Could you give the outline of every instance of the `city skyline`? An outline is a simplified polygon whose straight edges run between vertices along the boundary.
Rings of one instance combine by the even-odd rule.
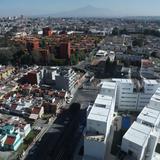
[[[154,0],[154,4],[152,0],[140,0],[142,1],[137,0],[131,1],[133,0],[100,0],[102,1],[94,0],[83,0],[79,1],[69,0],[68,1],[64,0],[59,1],[57,0],[44,0],[46,1],[40,0],[22,0],[1,0],[0,3],[0,16],[17,16],[22,14],[28,16],[32,16],[50,14],[54,14],[63,12],[70,11],[88,6],[89,5],[90,5],[97,8],[101,8],[112,11],[109,15],[110,16],[114,15],[125,16],[160,16],[160,12],[159,7],[160,3],[158,0]],[[112,14],[115,12],[116,14]]]

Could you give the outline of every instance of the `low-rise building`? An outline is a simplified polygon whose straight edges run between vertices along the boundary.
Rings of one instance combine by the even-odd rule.
[[[8,78],[15,70],[15,68],[10,66],[0,66],[0,80],[2,80]]]
[[[43,77],[43,70],[34,70],[30,72],[26,75],[25,76],[25,81],[30,84],[32,85],[37,84],[38,86],[41,82]]]
[[[2,143],[4,150],[10,151],[8,150],[15,151],[16,151],[22,143],[22,137],[21,139],[20,134],[16,134],[12,135],[7,135],[6,139],[4,143],[3,145]]]
[[[33,107],[30,115],[29,118],[35,120],[39,118],[43,118],[42,117],[44,113],[44,107]]]
[[[18,148],[23,142],[23,138],[20,136],[19,129],[14,127],[13,125],[6,124],[0,127],[0,147],[2,150],[9,151],[16,151]]]

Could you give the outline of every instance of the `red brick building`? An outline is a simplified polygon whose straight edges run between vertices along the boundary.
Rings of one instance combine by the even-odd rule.
[[[46,27],[44,28],[43,29],[43,36],[51,36],[52,35],[51,28],[50,27]]]
[[[36,49],[39,49],[40,45],[40,42],[38,38],[29,38],[28,40],[27,38],[26,46],[28,50],[28,51],[32,51]]]
[[[60,44],[59,57],[62,59],[70,59],[71,53],[71,43],[69,42],[65,42]]]
[[[36,71],[32,71],[28,73],[26,77],[27,82],[30,84],[34,85],[35,84],[39,84],[40,82],[40,72]]]

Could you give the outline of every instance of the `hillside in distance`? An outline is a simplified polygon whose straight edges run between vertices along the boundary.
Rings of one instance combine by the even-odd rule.
[[[55,13],[51,14],[43,15],[40,16],[45,16],[45,17],[49,16],[58,17],[115,17],[124,16],[120,14],[109,9],[105,8],[99,8],[92,6],[88,5],[88,6],[80,8],[73,10],[62,12]]]

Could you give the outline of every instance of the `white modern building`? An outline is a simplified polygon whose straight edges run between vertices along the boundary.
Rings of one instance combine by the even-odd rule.
[[[144,107],[140,114],[139,114],[137,118],[137,122],[144,124],[148,126],[156,128],[160,128],[160,111],[152,109],[153,108]]]
[[[129,155],[125,156],[128,157],[128,160],[132,159],[137,160],[152,160],[153,155],[154,157],[154,153],[158,140],[159,136],[159,132],[155,130],[152,127],[136,122],[135,121],[123,137],[122,142],[121,149]]]
[[[145,105],[146,105],[149,103],[150,99],[153,95],[159,86],[159,83],[155,80],[141,80],[123,79],[113,79],[113,81],[117,82],[118,89],[117,87],[117,89],[116,104],[118,108],[118,110],[123,110],[138,111],[143,109]]]
[[[148,105],[145,106],[137,118],[137,121],[132,124],[132,125],[123,137],[121,146],[121,150],[125,152],[127,154],[128,160],[130,159],[143,160],[152,160],[156,159],[157,154],[155,152],[156,147],[159,139],[160,137],[160,95],[159,93],[160,89],[159,87],[153,96],[152,96],[150,101]]]
[[[160,88],[158,88],[155,93],[152,97],[147,107],[149,108],[153,108],[152,109],[160,111]]]
[[[104,82],[102,85],[101,91],[99,95],[97,97],[93,105],[87,118],[87,125],[85,134],[84,139],[84,160],[104,160],[106,155],[107,144],[110,134],[110,130],[112,122],[115,105],[116,92],[117,88],[116,83],[110,82]]]
[[[141,79],[143,80],[120,79],[113,79],[112,82],[102,82],[102,86],[100,92],[97,97],[93,105],[90,105],[87,120],[87,124],[86,131],[84,137],[84,160],[107,160],[106,153],[108,141],[110,137],[110,134],[115,107],[117,104],[118,110],[123,110],[138,111],[142,110],[138,117],[137,116],[137,121],[133,123],[129,129],[123,137],[121,146],[121,150],[125,152],[127,156],[125,160],[154,160],[155,153],[155,149],[157,145],[160,135],[160,92],[159,83],[155,80],[149,80]]]
[[[56,89],[61,90],[62,90],[62,89],[70,92],[73,93],[75,92],[76,86],[78,81],[77,82],[77,78],[78,80],[76,72],[71,68],[63,67],[52,67],[50,68],[46,68],[44,72],[44,83],[50,85],[54,86]]]
[[[73,69],[69,68],[61,68],[58,72],[59,75],[56,75],[55,80],[57,90],[58,89],[63,89],[67,91],[70,91],[71,93],[74,92],[77,84],[77,75],[74,71]]]

